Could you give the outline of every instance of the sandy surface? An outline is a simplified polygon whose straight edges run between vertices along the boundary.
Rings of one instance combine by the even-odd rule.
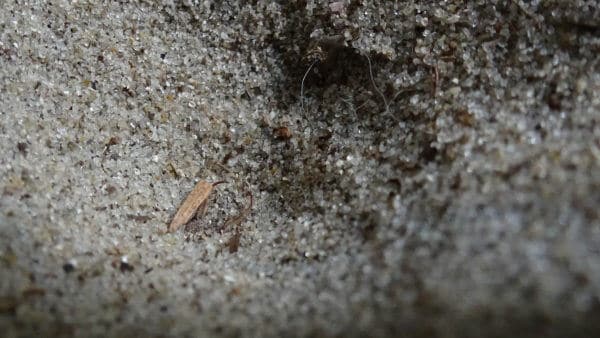
[[[590,336],[600,333],[600,94],[600,13],[597,1],[332,1],[230,2],[177,0],[100,4],[95,1],[5,2],[0,9],[0,326],[4,336],[277,336],[438,336],[442,337],[519,336]],[[164,233],[181,202],[199,180],[224,181],[211,195],[206,211],[175,233]]]

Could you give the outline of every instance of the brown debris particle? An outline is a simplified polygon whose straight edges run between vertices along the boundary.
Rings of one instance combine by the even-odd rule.
[[[291,138],[292,137],[292,133],[290,129],[287,127],[278,127],[273,130],[273,133],[276,139],[281,140],[287,140]]]
[[[120,137],[116,136],[113,136],[108,140],[106,145],[109,146],[115,145],[120,143],[121,141]]]
[[[18,142],[17,144],[17,148],[19,152],[23,155],[27,155],[27,150],[28,146],[27,143],[23,142]]]
[[[134,266],[125,261],[121,261],[119,268],[121,272],[130,272],[134,270]]]
[[[227,244],[229,249],[229,253],[234,253],[238,251],[240,243],[241,234],[239,230],[236,230],[232,237],[229,239]]]
[[[17,301],[14,297],[10,296],[0,296],[0,314],[9,313],[13,313],[18,305]]]
[[[127,217],[129,219],[139,223],[145,223],[152,219],[152,217],[150,216],[144,215],[140,215],[128,214]]]
[[[459,110],[455,112],[455,116],[454,117],[457,122],[467,127],[474,127],[476,123],[476,120],[474,116],[468,110],[464,109],[459,109]]]
[[[561,98],[556,94],[550,94],[547,99],[547,103],[550,108],[551,109],[556,111],[560,110],[562,105]]]
[[[196,213],[199,207],[206,202],[210,194],[215,186],[223,182],[210,183],[202,180],[198,182],[194,188],[187,197],[178,210],[168,228],[168,232],[174,232],[181,226],[189,222]]]
[[[235,231],[231,238],[227,241],[227,246],[229,250],[229,253],[236,253],[238,250],[240,245],[241,233],[240,224],[247,216],[251,210],[253,205],[253,197],[250,191],[248,191],[249,201],[249,205],[244,209],[240,213],[240,214],[226,221],[223,227],[224,228],[235,226]]]
[[[115,193],[117,190],[117,188],[111,185],[107,185],[105,189],[106,191],[109,195]]]
[[[22,296],[25,297],[39,296],[43,296],[46,294],[46,290],[42,288],[36,287],[31,287],[24,289],[22,292]]]
[[[120,143],[121,141],[120,137],[116,136],[112,136],[106,143],[103,152],[103,154],[106,154],[110,149],[110,147],[116,145]]]
[[[247,216],[251,210],[253,206],[253,197],[252,193],[248,191],[247,193],[249,198],[249,205],[244,209],[240,212],[240,214],[230,219],[228,219],[222,227],[227,228],[233,226],[238,227],[241,223]]]

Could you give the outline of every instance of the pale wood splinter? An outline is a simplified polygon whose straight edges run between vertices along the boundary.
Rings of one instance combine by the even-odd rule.
[[[187,224],[194,216],[199,208],[206,203],[212,191],[216,185],[226,182],[220,181],[213,183],[201,180],[196,185],[181,205],[170,224],[168,228],[168,232],[174,232],[181,226]]]

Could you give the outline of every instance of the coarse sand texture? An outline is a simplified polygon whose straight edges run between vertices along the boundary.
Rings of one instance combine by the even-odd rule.
[[[476,337],[600,337],[600,3],[582,0],[436,1],[270,1],[163,0],[159,1],[24,1],[0,0],[0,336],[5,337]]]

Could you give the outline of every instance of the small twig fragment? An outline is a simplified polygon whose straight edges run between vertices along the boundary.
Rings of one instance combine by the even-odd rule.
[[[432,71],[432,93],[433,97],[437,96],[438,87],[439,83],[439,72],[438,67],[436,62],[436,65],[432,66],[431,65]]]
[[[368,54],[364,54],[367,59],[369,67],[369,73],[372,84],[376,92],[380,95],[383,100],[383,101],[385,108],[385,112],[387,113],[389,109],[389,105],[386,97],[383,93],[378,87],[375,82],[372,69],[372,64],[371,59]]]
[[[196,213],[199,207],[206,202],[212,191],[215,186],[225,182],[221,181],[212,183],[203,180],[198,182],[194,188],[187,197],[178,210],[168,228],[168,232],[175,232],[180,226],[184,225],[190,221]]]
[[[238,227],[241,222],[245,219],[251,210],[253,206],[253,196],[252,194],[249,190],[247,193],[249,197],[249,202],[248,206],[241,211],[240,214],[234,217],[227,220],[222,227],[222,228],[226,228],[233,225],[237,227]]]
[[[240,245],[241,233],[240,224],[247,216],[251,210],[253,206],[253,197],[252,193],[248,190],[249,201],[249,205],[240,212],[240,214],[226,221],[222,228],[226,228],[233,225],[235,226],[234,235],[228,240],[227,245],[229,249],[229,253],[234,253],[238,251]]]
[[[301,106],[302,111],[305,115],[304,104],[304,87],[305,81],[309,73],[313,67],[319,60],[320,59],[315,59],[310,65],[304,75],[301,82],[301,94],[300,96]]]
[[[232,237],[228,240],[227,245],[229,249],[229,253],[235,253],[238,251],[240,243],[241,233],[240,228],[236,229]]]

